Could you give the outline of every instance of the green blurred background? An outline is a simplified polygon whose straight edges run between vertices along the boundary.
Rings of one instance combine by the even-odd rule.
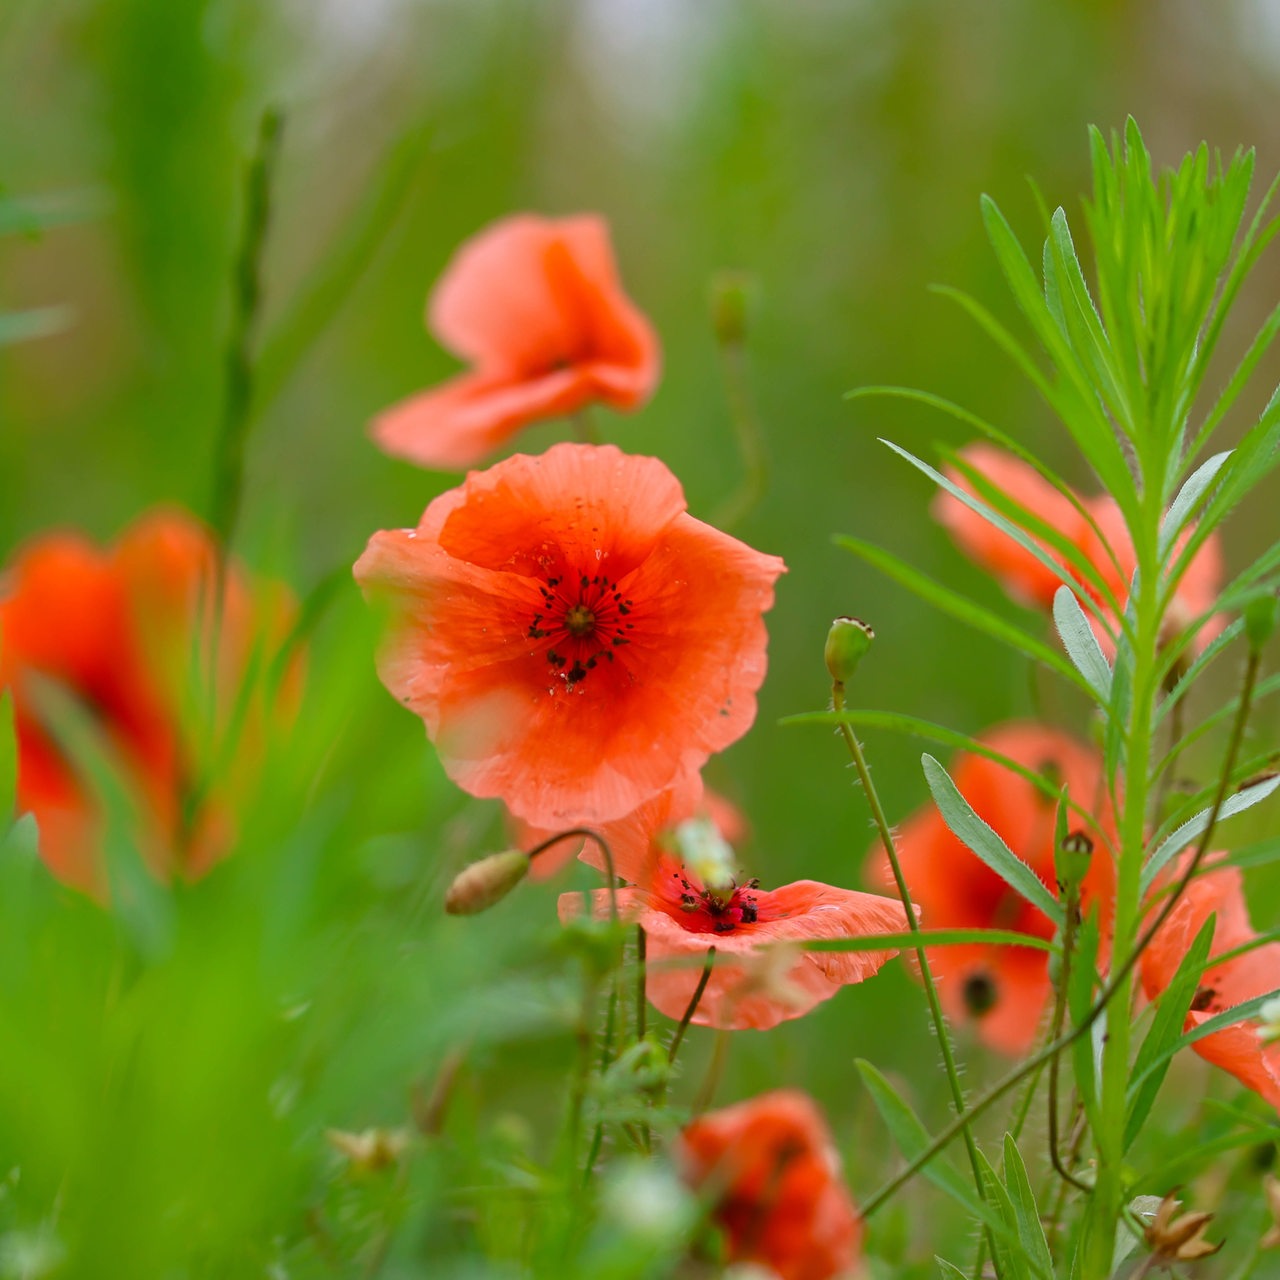
[[[600,416],[609,440],[663,458],[683,480],[694,515],[708,515],[741,475],[707,307],[711,278],[730,267],[755,277],[749,374],[772,456],[768,495],[736,532],[790,565],[770,620],[770,671],[754,732],[709,767],[708,779],[745,809],[755,834],[743,857],[767,885],[806,876],[857,886],[871,832],[838,744],[823,729],[778,727],[780,716],[826,705],[821,648],[829,618],[850,612],[872,621],[880,638],[855,698],[971,731],[1033,710],[1024,664],[926,608],[831,544],[838,531],[874,540],[999,610],[1019,612],[953,549],[928,515],[928,484],[875,441],[882,434],[927,457],[935,440],[963,443],[958,424],[898,402],[841,401],[861,383],[901,383],[933,390],[975,409],[1093,488],[1033,392],[932,282],[965,288],[1009,320],[1012,311],[982,231],[977,196],[991,192],[1029,243],[1040,239],[1028,176],[1075,220],[1088,180],[1087,123],[1113,128],[1134,113],[1160,162],[1198,144],[1257,146],[1262,183],[1280,167],[1280,5],[1270,0],[846,0],[0,0],[0,188],[55,222],[41,234],[0,237],[0,311],[65,306],[65,324],[47,337],[0,349],[0,552],[53,525],[76,525],[103,539],[157,501],[209,510],[243,172],[263,106],[276,104],[286,119],[265,264],[262,395],[250,446],[241,555],[302,593],[355,558],[372,530],[414,523],[428,500],[455,481],[384,458],[364,435],[374,412],[456,368],[422,328],[424,298],[460,240],[505,212],[599,210],[610,219],[623,278],[663,339],[664,374],[656,399],[635,417]],[[354,586],[341,592],[316,638],[292,784],[301,795],[313,764],[343,815],[309,855],[341,865],[308,873],[346,886],[350,929],[372,933],[389,897],[411,897],[376,963],[368,952],[332,1034],[336,1087],[312,1098],[316,1122],[353,1126],[403,1117],[409,1080],[429,1076],[451,1038],[458,991],[519,971],[524,941],[546,935],[559,886],[526,887],[496,922],[448,923],[435,914],[442,883],[497,836],[492,817],[442,783],[417,720],[395,708],[373,675],[373,632]],[[871,1187],[885,1170],[884,1145],[851,1066],[862,1055],[904,1079],[931,1122],[945,1111],[920,995],[900,965],[773,1032],[735,1037],[721,1098],[801,1082],[830,1108],[855,1188]],[[476,1055],[469,1087],[475,1108],[547,1126],[570,1045],[564,1032],[518,1037]],[[916,743],[871,735],[870,756],[891,815],[902,818],[925,799]],[[1228,348],[1233,358],[1275,300],[1280,264],[1271,257],[1246,292]],[[1241,568],[1275,523],[1262,503],[1227,530],[1228,562]],[[1045,686],[1046,708],[1080,730],[1082,707]],[[695,1086],[712,1037],[693,1032],[685,1093]],[[1278,884],[1256,882],[1254,921],[1274,919]],[[529,431],[517,447],[537,451],[562,435],[555,424]],[[260,941],[250,932],[227,955],[252,954]],[[971,1044],[975,1073],[998,1069]],[[1256,722],[1274,742],[1274,711]]]

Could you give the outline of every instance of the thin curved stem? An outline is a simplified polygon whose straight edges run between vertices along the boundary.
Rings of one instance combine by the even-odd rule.
[[[976,1188],[980,1199],[985,1203],[987,1198],[980,1154],[966,1114],[966,1103],[948,1027],[946,1023],[925,946],[917,940],[915,951],[927,1000],[943,1060],[957,1120],[963,1132]],[[910,932],[918,936],[921,931],[909,888],[902,868],[893,834],[871,777],[861,746],[849,725],[843,722],[839,726],[870,807],[874,823],[886,852]],[[833,681],[832,701],[834,710],[838,712],[845,710],[845,689],[842,681]]]

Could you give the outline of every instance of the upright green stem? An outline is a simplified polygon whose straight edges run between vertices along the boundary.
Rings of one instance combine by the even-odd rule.
[[[225,397],[214,468],[214,486],[209,519],[224,555],[237,523],[242,496],[246,441],[250,424],[253,389],[252,349],[261,298],[261,259],[269,223],[271,185],[281,137],[282,117],[273,109],[268,109],[261,118],[256,149],[246,174],[244,223],[234,271],[232,326],[226,354]]]
[[[910,932],[918,936],[921,932],[909,887],[902,869],[893,834],[872,779],[860,744],[850,725],[843,721],[839,726],[870,807],[874,823],[886,852]],[[925,946],[917,941],[915,952],[941,1053],[957,1119],[963,1120],[966,1114],[966,1103],[948,1027],[946,1023]],[[976,1189],[981,1200],[987,1201],[986,1188],[979,1151],[971,1127],[964,1123],[963,1132]],[[845,689],[842,681],[833,681],[833,709],[838,712],[845,710]],[[988,1241],[989,1250],[994,1260],[996,1254]]]
[[[768,470],[763,433],[750,390],[746,352],[741,339],[721,341],[720,348],[725,389],[744,470],[744,476],[738,488],[718,508],[713,522],[717,527],[728,530],[744,518],[762,499],[767,486]]]

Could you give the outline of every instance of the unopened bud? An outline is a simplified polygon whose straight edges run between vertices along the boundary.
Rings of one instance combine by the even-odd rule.
[[[1274,591],[1269,591],[1263,594],[1256,596],[1244,606],[1243,615],[1246,635],[1250,645],[1255,650],[1260,650],[1274,632],[1277,622],[1277,615],[1280,608],[1280,599]]]
[[[711,287],[711,313],[713,327],[717,341],[723,346],[736,346],[742,344],[746,336],[754,286],[754,279],[745,272],[727,270],[721,272],[713,279]]]
[[[1065,897],[1078,891],[1088,872],[1094,848],[1093,840],[1081,829],[1069,831],[1058,846],[1055,855],[1055,870],[1060,890]]]
[[[874,637],[874,631],[868,624],[854,617],[844,616],[833,620],[825,644],[824,657],[828,671],[835,682],[843,684],[851,680],[861,660],[869,648]]]
[[[494,905],[507,895],[527,874],[531,861],[527,853],[513,849],[491,855],[467,866],[455,877],[446,894],[445,909],[447,913],[457,915],[477,914]]]

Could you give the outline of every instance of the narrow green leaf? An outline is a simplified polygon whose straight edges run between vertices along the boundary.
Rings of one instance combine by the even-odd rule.
[[[973,944],[1015,946],[1045,951],[1054,951],[1054,944],[1049,940],[1016,931],[993,929],[951,929],[947,930],[923,930],[918,933],[905,932],[867,935],[860,937],[826,938],[801,940],[800,945],[804,950],[819,952],[863,952],[894,948],[913,948],[917,945],[932,947]]]
[[[1091,626],[1074,592],[1068,586],[1061,586],[1055,594],[1053,605],[1054,621],[1068,656],[1088,684],[1099,704],[1105,708],[1110,700],[1112,673]]]
[[[996,1273],[1007,1280],[1047,1280],[1042,1275],[1033,1271],[1030,1260],[1026,1255],[1019,1237],[1017,1215],[1007,1190],[985,1154],[978,1152],[985,1198],[999,1214],[1005,1232],[994,1241]]]
[[[927,463],[890,441],[881,439],[882,443],[907,461],[947,492],[998,530],[1006,534],[1063,582],[1071,580],[1061,564],[1046,552],[1043,546],[1024,529],[1015,524],[983,500],[960,487]]]
[[[835,541],[940,610],[1051,669],[1089,694],[1093,691],[1069,662],[1043,642],[963,596],[943,586],[881,548],[849,536],[838,536]]]
[[[1159,725],[1177,702],[1191,687],[1206,668],[1244,629],[1243,619],[1235,619],[1219,634],[1189,666],[1157,708],[1153,724]]]
[[[1159,1000],[1155,1017],[1134,1061],[1132,1074],[1137,1082],[1130,1090],[1124,1149],[1128,1150],[1140,1132],[1153,1105],[1168,1068],[1170,1059],[1161,1059],[1161,1055],[1172,1047],[1180,1037],[1208,957],[1214,931],[1215,917],[1210,916],[1198,932],[1169,985]]]
[[[1097,910],[1089,913],[1076,933],[1076,944],[1067,987],[1067,1004],[1072,1026],[1082,1023],[1092,1007],[1097,981],[1097,958],[1099,947],[1099,931]],[[1096,1112],[1097,1085],[1091,1037],[1081,1036],[1076,1041],[1072,1050],[1074,1071],[1076,1083],[1086,1107],[1092,1114]]]
[[[1210,805],[1185,822],[1174,831],[1152,852],[1142,870],[1141,886],[1143,894],[1149,890],[1155,879],[1171,859],[1197,839],[1208,828],[1213,809]],[[1245,811],[1269,797],[1280,785],[1280,775],[1276,775],[1236,792],[1223,801],[1218,813],[1218,822]]]
[[[1187,480],[1166,512],[1161,524],[1158,546],[1159,557],[1163,561],[1202,497],[1213,482],[1221,468],[1231,455],[1230,450],[1213,455],[1202,464]]]
[[[996,832],[980,817],[960,792],[947,772],[938,761],[926,753],[922,757],[922,766],[929,789],[946,824],[957,838],[1018,893],[1058,925],[1063,922],[1063,911],[1060,903],[1029,866],[1015,855]]]
[[[1004,1141],[1004,1164],[1005,1180],[1016,1217],[1017,1230],[1026,1254],[1035,1272],[1051,1278],[1054,1272],[1052,1259],[1038,1209],[1023,1160],[1012,1135],[1006,1133]]]
[[[944,1280],[968,1280],[967,1274],[958,1267],[935,1254],[935,1261],[938,1265]]]

